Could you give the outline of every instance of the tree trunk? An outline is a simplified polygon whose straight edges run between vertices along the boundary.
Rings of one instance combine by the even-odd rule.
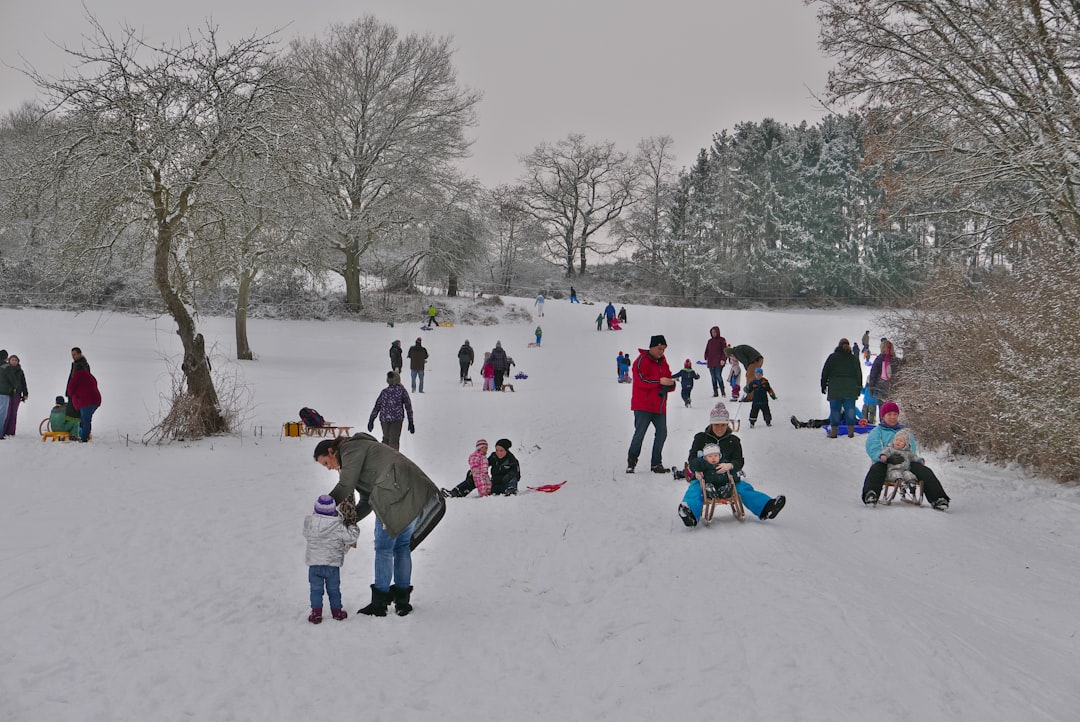
[[[344,250],[345,260],[345,267],[342,274],[345,282],[346,290],[346,304],[349,310],[359,313],[363,308],[361,296],[359,260],[360,256],[356,242],[351,240]]]
[[[247,321],[250,291],[253,275],[245,271],[241,273],[235,317],[236,352],[238,360],[253,360],[253,354],[250,348],[247,333]]]
[[[203,336],[196,332],[195,323],[176,291],[172,288],[169,276],[169,264],[173,227],[166,219],[158,222],[154,270],[155,284],[169,313],[177,324],[177,332],[184,348],[184,360],[181,366],[187,385],[187,395],[198,409],[199,428],[192,430],[207,435],[228,432],[228,426],[221,412],[206,353]]]
[[[586,238],[583,237],[579,246],[580,254],[580,258],[579,275],[584,276],[587,270],[586,251]]]
[[[457,297],[459,290],[459,280],[456,274],[451,274],[448,279],[448,286],[447,295],[450,297]]]
[[[571,229],[565,233],[564,241],[566,252],[566,261],[567,277],[574,277],[574,254],[575,248],[572,229]]]

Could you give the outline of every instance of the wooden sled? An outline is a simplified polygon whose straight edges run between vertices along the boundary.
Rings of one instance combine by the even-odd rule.
[[[717,507],[724,505],[729,506],[735,519],[741,522],[745,520],[745,508],[733,480],[732,487],[732,493],[731,497],[726,499],[720,498],[716,498],[710,499],[705,492],[705,482],[701,479],[696,479],[701,489],[704,501],[701,521],[706,525],[710,525],[712,521]]]
[[[39,434],[41,435],[43,443],[48,441],[57,442],[65,442],[69,441],[71,437],[69,432],[52,431],[49,417],[45,418],[39,425]]]
[[[306,436],[329,437],[334,437],[351,436],[351,426],[339,426],[335,425],[331,422],[327,422],[324,426],[308,426],[304,425],[301,432]]]
[[[921,506],[924,496],[923,489],[923,485],[921,481],[893,480],[895,481],[885,481],[879,503],[889,505],[899,494],[899,500],[916,506]]]

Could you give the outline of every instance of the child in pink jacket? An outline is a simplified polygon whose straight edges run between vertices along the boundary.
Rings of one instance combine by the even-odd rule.
[[[483,378],[483,391],[495,391],[494,380],[494,369],[493,365],[490,361],[490,352],[485,352],[483,366],[482,364],[481,375]]]
[[[490,494],[492,484],[487,456],[488,452],[488,442],[484,439],[479,439],[476,443],[475,451],[469,455],[468,460],[469,470],[465,480],[452,489],[440,489],[445,497],[464,497],[469,495],[474,488],[478,491],[479,496],[483,497]]]

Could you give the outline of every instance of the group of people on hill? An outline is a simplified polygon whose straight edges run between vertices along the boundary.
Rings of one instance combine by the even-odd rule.
[[[72,362],[65,389],[65,396],[57,396],[49,416],[49,423],[52,431],[69,433],[71,439],[81,442],[89,442],[92,431],[92,417],[101,404],[101,396],[96,379],[90,371],[89,363],[78,346],[71,349]],[[0,349],[0,440],[16,434],[18,408],[29,396],[25,372],[20,357]]]

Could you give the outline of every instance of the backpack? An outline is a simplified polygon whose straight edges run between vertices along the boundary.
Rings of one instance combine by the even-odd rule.
[[[308,407],[305,407],[299,410],[299,415],[305,426],[310,427],[322,427],[326,425],[326,422],[323,416],[313,409]]]

